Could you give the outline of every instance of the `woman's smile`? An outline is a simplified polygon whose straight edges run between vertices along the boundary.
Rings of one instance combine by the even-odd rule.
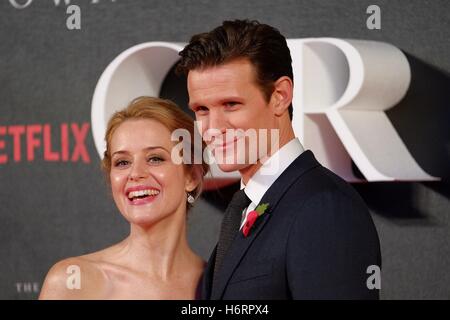
[[[130,187],[126,189],[125,194],[128,200],[130,205],[140,205],[147,204],[153,202],[160,193],[161,191],[158,189],[150,186],[140,185],[138,186]]]

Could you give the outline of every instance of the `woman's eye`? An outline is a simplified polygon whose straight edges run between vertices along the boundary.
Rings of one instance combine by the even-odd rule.
[[[149,158],[148,161],[149,163],[156,164],[163,162],[165,160],[162,158],[157,156],[153,156]]]
[[[119,160],[115,162],[115,166],[118,167],[120,167],[128,165],[129,162],[125,160]]]

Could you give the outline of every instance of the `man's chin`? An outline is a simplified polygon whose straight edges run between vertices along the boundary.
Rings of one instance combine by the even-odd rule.
[[[224,172],[229,172],[240,171],[252,165],[247,164],[232,164],[222,163],[218,163],[217,166]]]

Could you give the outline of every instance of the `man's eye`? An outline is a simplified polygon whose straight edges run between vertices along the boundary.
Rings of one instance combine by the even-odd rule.
[[[225,106],[230,107],[236,106],[238,103],[239,102],[231,101],[230,102],[226,102],[225,105]]]
[[[203,106],[198,106],[200,107],[196,107],[194,111],[197,113],[204,113],[209,111],[207,107]]]

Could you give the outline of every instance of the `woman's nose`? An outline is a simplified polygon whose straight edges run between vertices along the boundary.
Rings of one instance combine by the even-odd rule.
[[[148,176],[148,172],[146,164],[141,161],[135,161],[132,166],[131,169],[129,176],[129,179],[132,180],[139,180],[147,177]]]

